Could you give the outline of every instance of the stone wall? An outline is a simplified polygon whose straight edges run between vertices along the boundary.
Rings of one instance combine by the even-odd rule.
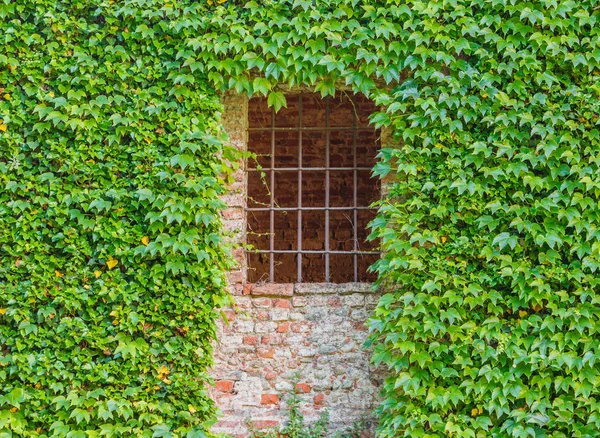
[[[302,284],[235,285],[237,308],[225,310],[229,324],[222,324],[216,351],[216,361],[213,374],[216,382],[212,395],[224,415],[213,431],[240,437],[247,437],[247,420],[251,420],[257,428],[276,426],[286,421],[285,400],[291,390],[294,379],[298,378],[296,390],[302,400],[301,409],[307,420],[314,421],[324,409],[328,409],[333,429],[342,430],[363,419],[370,430],[375,424],[371,412],[375,405],[381,377],[369,363],[370,353],[361,348],[367,336],[366,320],[376,304],[378,296],[372,292],[370,284],[349,283],[342,285]]]
[[[212,372],[215,382],[211,394],[222,414],[213,431],[239,438],[246,438],[248,434],[247,421],[251,420],[256,428],[272,427],[286,422],[285,402],[290,390],[295,390],[302,401],[301,408],[307,420],[314,422],[324,410],[328,411],[334,429],[341,431],[364,419],[367,429],[373,430],[375,423],[372,413],[382,379],[380,372],[375,372],[370,364],[370,353],[361,348],[367,337],[366,320],[376,304],[378,297],[371,285],[362,283],[328,284],[311,283],[299,284],[249,284],[244,252],[240,248],[235,255],[239,265],[229,275],[230,288],[236,302],[236,307],[222,310],[228,321],[221,322],[215,352],[215,364]],[[235,181],[225,199],[228,207],[223,213],[225,227],[231,234],[231,238],[240,243],[246,241],[247,216],[244,209],[246,201],[247,176],[243,168],[235,174]],[[223,124],[228,131],[232,144],[243,151],[247,144],[248,103],[246,97],[229,94],[224,97]],[[298,379],[297,388],[292,388],[292,381]]]

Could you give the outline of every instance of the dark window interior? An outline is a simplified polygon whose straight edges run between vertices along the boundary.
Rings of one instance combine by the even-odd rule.
[[[379,179],[370,177],[379,146],[379,132],[368,125],[368,117],[375,109],[373,103],[361,95],[340,94],[334,97],[322,98],[319,94],[305,93],[287,96],[287,107],[276,113],[267,107],[266,98],[252,98],[249,103],[249,127],[248,150],[257,156],[248,162],[248,241],[255,249],[248,251],[248,281],[285,283],[304,282],[330,282],[337,283],[374,281],[374,275],[366,270],[379,256],[375,243],[366,241],[368,223],[376,213],[368,206],[380,197]]]

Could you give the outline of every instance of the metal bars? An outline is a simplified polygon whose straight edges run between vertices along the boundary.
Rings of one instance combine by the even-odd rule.
[[[358,249],[358,233],[357,224],[358,220],[357,199],[358,171],[357,173],[357,132],[355,128],[353,131],[353,143],[352,147],[353,155],[353,222],[353,249],[354,253],[353,257],[354,281],[358,282],[358,256],[356,252]],[[355,114],[353,118],[353,127],[356,128],[357,123]]]
[[[348,207],[303,207],[275,207],[274,208],[268,207],[252,207],[246,208],[246,211],[269,211],[273,210],[276,211],[322,211],[329,210],[333,211],[356,210],[373,210],[369,207],[362,206]]]
[[[280,254],[284,255],[295,254],[295,279],[298,283],[316,276],[309,270],[314,269],[315,258],[310,259],[307,255],[322,255],[321,264],[324,260],[324,280],[329,283],[332,279],[332,255],[349,256],[347,269],[344,281],[358,281],[362,278],[359,272],[359,256],[376,255],[378,251],[361,251],[359,245],[359,220],[358,211],[371,210],[367,205],[359,205],[358,179],[359,171],[370,171],[372,167],[359,166],[357,158],[357,133],[364,130],[373,131],[370,127],[359,127],[356,111],[349,111],[347,116],[340,117],[340,112],[336,113],[336,121],[344,123],[351,118],[353,126],[331,126],[332,102],[330,98],[324,98],[325,114],[324,126],[304,126],[304,112],[314,110],[314,101],[308,100],[311,108],[303,107],[303,95],[288,96],[288,101],[293,103],[292,99],[297,99],[297,114],[292,114],[291,119],[296,120],[295,127],[278,127],[277,114],[271,109],[269,125],[249,126],[248,132],[263,132],[270,135],[270,156],[268,167],[252,169],[246,169],[250,172],[267,172],[270,189],[268,207],[247,207],[246,211],[259,214],[268,212],[268,228],[269,232],[268,241],[268,249],[260,246],[248,254],[263,254],[268,255],[268,281],[272,282],[276,281],[276,266],[275,255]],[[303,206],[304,192],[304,184],[311,179],[305,181],[303,173],[308,171],[318,171],[323,172],[325,177],[323,198],[321,198],[322,206]],[[279,242],[286,230],[291,231],[292,224],[288,222],[285,229],[277,229],[275,222],[275,215],[277,213],[296,212],[297,216],[296,225],[297,229],[293,230],[297,240],[295,249],[281,249]],[[291,189],[276,180],[276,172],[295,172],[297,176],[297,206],[280,207],[277,202],[285,191]],[[324,212],[324,224],[319,225],[324,227],[324,235],[320,244],[322,249],[315,245],[314,237],[308,238],[309,248],[304,248],[305,230],[313,232],[306,221],[310,217],[303,215],[312,212]],[[312,159],[309,154],[308,162],[303,162],[304,152],[304,133],[315,135],[324,134],[324,150],[316,152],[317,156],[322,153],[321,160],[324,156],[324,166],[310,166],[317,164],[314,159],[315,149],[315,144],[309,142],[312,148],[309,153],[313,154]],[[338,216],[332,224],[332,212],[345,211],[352,212],[352,227],[351,231],[342,231],[342,233],[351,233],[352,242],[351,249],[341,241],[336,241],[338,229],[341,225]],[[343,153],[345,145],[340,146],[340,142],[344,142],[344,136],[336,139],[336,159],[340,160],[340,154],[347,154],[342,160],[342,165],[331,165],[332,152],[331,135],[338,131],[351,132],[352,145],[348,138],[347,147],[351,146],[352,160],[353,165],[349,166],[348,158],[349,151]],[[336,193],[338,205],[332,205],[332,174],[334,172],[344,171],[351,172],[351,179],[341,180],[345,187],[352,184],[352,192],[345,195]],[[284,150],[278,155],[278,143],[275,136],[278,131],[282,135],[294,135],[284,133],[297,133],[297,167],[290,160],[290,148],[289,137],[283,137],[289,141],[283,144]],[[332,237],[339,247],[331,248]],[[249,200],[256,194],[249,191],[248,196]],[[340,260],[336,259],[338,264],[333,267],[339,271],[339,264]],[[341,101],[335,101],[339,104],[335,111],[339,111]],[[309,118],[315,119],[314,115],[307,112]],[[310,195],[312,186],[307,186]],[[278,167],[278,163],[289,165]],[[291,117],[289,108],[286,116]],[[354,100],[352,100],[352,106],[356,108]],[[336,184],[341,184],[338,177]],[[251,144],[248,149],[253,152]],[[349,262],[353,265],[350,271]],[[249,269],[253,268],[249,261]],[[340,199],[347,202],[342,202],[340,207]],[[266,222],[266,216],[261,222]],[[289,233],[286,238],[289,243]],[[285,269],[290,269],[286,264]],[[289,270],[286,277],[290,276]],[[268,113],[264,113],[266,119]],[[288,265],[291,260],[287,260]],[[288,123],[290,119],[286,119]]]
[[[330,133],[328,129],[330,120],[330,98],[328,97],[325,102],[326,108],[325,129],[326,127],[325,150],[325,166],[326,170],[325,181],[325,256],[325,282],[330,282],[330,232],[329,228],[330,222],[330,213],[329,209],[330,203]]]
[[[270,175],[270,224],[269,247],[271,254],[274,250],[274,244],[275,232],[274,228],[275,204],[275,197],[274,193],[275,189],[275,174],[274,170],[271,170]],[[270,165],[271,169],[275,169],[275,112],[273,108],[271,111],[271,163]],[[274,260],[272,256],[269,259],[269,275],[270,281],[274,281]]]
[[[276,170],[277,171],[299,171],[303,170],[314,171],[324,171],[329,170],[344,171],[342,170],[351,171],[358,170],[369,171],[373,169],[366,167],[335,167],[331,168],[325,167],[284,167],[282,168],[264,168],[256,169],[252,168],[247,170],[250,172],[263,172]]]
[[[297,282],[302,283],[302,214],[303,210],[302,205],[302,130],[300,129],[302,126],[302,94],[298,98],[298,125],[299,129],[298,154],[298,199],[297,222],[297,246],[298,250],[297,259]],[[273,257],[273,253],[271,253],[271,260]]]

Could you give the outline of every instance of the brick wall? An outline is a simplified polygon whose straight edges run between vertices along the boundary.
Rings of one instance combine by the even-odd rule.
[[[342,286],[278,284],[235,286],[237,307],[226,311],[229,325],[222,325],[216,352],[216,362],[213,374],[217,384],[211,393],[224,415],[214,431],[246,438],[246,419],[251,419],[258,427],[274,425],[287,420],[283,408],[295,375],[299,376],[297,391],[302,401],[301,408],[307,420],[315,420],[323,409],[328,409],[333,427],[342,430],[365,417],[371,429],[375,424],[371,414],[381,381],[380,373],[375,373],[369,362],[370,354],[361,348],[367,336],[365,322],[376,303],[377,296],[373,294],[369,285],[355,283]]]
[[[302,401],[301,408],[307,420],[316,420],[324,409],[328,409],[333,429],[342,430],[365,418],[366,424],[372,430],[376,422],[371,412],[376,403],[382,376],[370,364],[370,353],[360,348],[368,335],[365,322],[376,304],[378,297],[369,284],[358,283],[334,284],[305,283],[263,284],[250,284],[243,250],[235,254],[239,266],[229,274],[230,289],[236,300],[236,308],[223,309],[227,322],[221,322],[215,352],[215,363],[212,373],[216,383],[210,393],[223,414],[214,431],[228,434],[237,438],[248,437],[246,420],[252,420],[257,427],[267,427],[286,422],[285,402],[296,374],[299,378],[297,391]],[[246,231],[247,221],[256,221],[257,217],[247,218],[244,210],[247,182],[246,173],[241,169],[225,200],[229,206],[223,213],[226,228],[233,233],[231,238],[243,243],[247,238]],[[229,93],[224,98],[223,122],[230,135],[232,145],[245,150],[248,140],[247,128],[248,112],[247,98]],[[289,242],[280,245],[292,245],[295,237],[290,235]],[[279,219],[286,222],[295,219],[290,216]],[[344,266],[332,267],[332,275],[339,269]],[[342,227],[338,233],[349,232]],[[295,262],[291,261],[291,265],[295,273]]]

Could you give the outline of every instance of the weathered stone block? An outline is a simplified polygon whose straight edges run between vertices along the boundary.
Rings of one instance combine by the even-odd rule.
[[[268,284],[255,285],[251,289],[251,294],[254,296],[262,296],[285,297],[292,297],[293,293],[294,284],[282,284],[270,283]]]

